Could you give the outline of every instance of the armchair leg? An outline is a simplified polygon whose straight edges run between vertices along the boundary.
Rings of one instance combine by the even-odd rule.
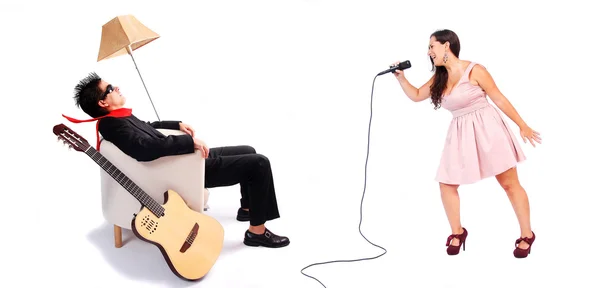
[[[120,226],[114,225],[114,231],[115,247],[117,248],[121,248],[122,246],[122,230]]]

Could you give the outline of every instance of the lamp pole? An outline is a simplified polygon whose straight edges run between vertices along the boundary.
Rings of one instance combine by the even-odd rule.
[[[158,121],[161,121],[159,117],[153,102],[151,98],[147,88],[142,77],[137,65],[133,56],[133,52],[130,45],[127,46],[127,51],[128,53],[131,57],[133,61],[135,67],[141,80],[147,94],[149,98],[154,110],[157,117]]]

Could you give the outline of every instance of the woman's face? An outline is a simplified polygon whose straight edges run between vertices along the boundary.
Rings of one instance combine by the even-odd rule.
[[[432,59],[435,66],[441,66],[444,64],[443,61],[443,57],[445,53],[447,50],[448,42],[444,45],[437,41],[437,40],[433,35],[430,39],[429,43],[428,56]]]

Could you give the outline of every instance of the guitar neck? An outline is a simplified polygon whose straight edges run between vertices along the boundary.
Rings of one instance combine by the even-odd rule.
[[[84,152],[93,160],[115,180],[142,204],[158,217],[162,216],[164,212],[164,208],[131,180],[99,152],[91,146]]]

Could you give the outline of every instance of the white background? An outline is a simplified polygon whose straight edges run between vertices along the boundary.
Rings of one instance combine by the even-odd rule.
[[[374,256],[381,252],[367,243],[357,231],[364,175],[372,78],[394,61],[410,60],[413,66],[405,74],[418,87],[432,75],[426,53],[430,33],[446,27],[458,33],[462,47],[460,58],[483,64],[528,124],[542,134],[543,144],[535,148],[522,144],[528,160],[518,167],[520,178],[530,198],[533,228],[538,236],[529,259],[515,259],[511,254],[520,229],[507,196],[493,177],[460,189],[463,225],[469,229],[468,248],[455,257],[446,256],[444,243],[450,232],[434,178],[450,116],[446,110],[434,111],[428,101],[413,103],[405,97],[391,73],[376,79],[363,232],[372,241],[389,249],[386,255],[373,261],[317,266],[305,271],[332,287],[541,287],[548,285],[597,288],[600,282],[592,273],[598,269],[598,145],[598,42],[592,4],[576,1],[501,2],[465,1],[362,1],[201,1],[101,1],[5,1],[0,9],[2,114],[3,192],[1,231],[3,287],[57,284],[66,287],[105,287],[109,285],[133,287],[322,287],[299,272],[313,262]],[[130,13],[162,37],[133,53],[161,118],[181,120],[193,126],[210,146],[247,144],[271,158],[282,218],[268,223],[269,229],[292,238],[290,247],[274,250],[242,246],[241,242],[247,224],[234,221],[239,199],[238,186],[212,189],[209,213],[226,226],[226,249],[209,275],[200,283],[183,282],[171,274],[158,250],[126,233],[128,241],[122,249],[113,248],[112,228],[102,218],[98,167],[84,155],[70,150],[56,142],[50,127],[63,122],[94,143],[94,124],[71,124],[60,115],[89,118],[73,105],[73,87],[92,70],[111,83],[120,86],[136,116],[152,122],[157,119],[129,55],[96,63],[102,25],[114,17]],[[510,121],[515,135],[519,129]]]

